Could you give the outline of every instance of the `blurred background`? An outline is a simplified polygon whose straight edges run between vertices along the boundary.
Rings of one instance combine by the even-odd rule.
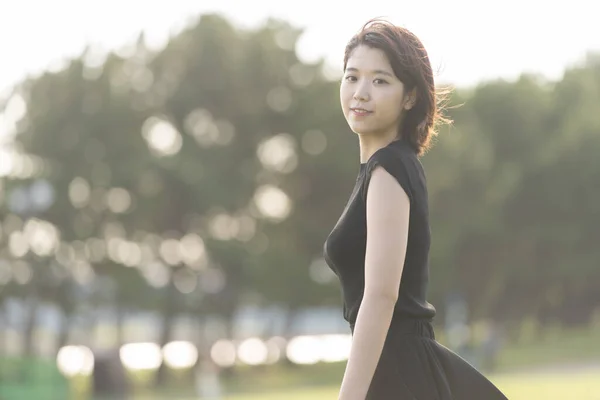
[[[372,0],[369,5],[338,1],[316,4],[265,1],[42,1],[26,0],[3,4],[0,32],[0,400],[123,399],[335,399],[350,346],[349,328],[342,318],[340,285],[321,257],[323,242],[344,207],[358,170],[358,143],[339,110],[338,88],[345,42],[371,17],[382,16],[417,33],[429,51],[439,85],[454,87],[447,113],[455,123],[442,129],[433,149],[422,160],[428,176],[432,230],[430,300],[439,311],[435,322],[438,340],[478,367],[512,399],[600,399],[600,31],[589,1],[503,1],[492,8],[465,0],[398,4]]]

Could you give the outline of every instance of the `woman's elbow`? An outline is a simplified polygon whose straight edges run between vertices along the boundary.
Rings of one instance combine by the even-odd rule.
[[[391,289],[374,288],[373,290],[365,290],[363,301],[366,301],[372,303],[378,307],[392,309],[394,308],[398,299],[398,291]]]

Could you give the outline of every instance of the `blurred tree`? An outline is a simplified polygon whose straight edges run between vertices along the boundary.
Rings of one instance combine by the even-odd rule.
[[[273,19],[257,30],[241,31],[219,16],[205,15],[156,52],[147,50],[143,34],[130,50],[101,56],[91,47],[63,70],[30,78],[17,87],[14,95],[22,97],[26,111],[16,125],[15,149],[22,153],[19,170],[3,183],[0,264],[10,265],[10,283],[0,282],[0,301],[10,296],[26,297],[25,282],[42,301],[55,302],[65,315],[59,345],[66,343],[72,318],[93,308],[113,308],[120,322],[128,310],[153,310],[161,315],[162,326],[157,338],[161,345],[172,340],[173,321],[181,314],[221,317],[231,333],[231,322],[243,305],[277,305],[286,309],[290,317],[306,306],[340,305],[339,284],[322,259],[322,243],[340,215],[358,172],[358,143],[339,110],[338,82],[325,76],[323,61],[308,65],[300,62],[294,50],[301,31]],[[433,239],[431,258],[431,296],[442,313],[446,293],[461,292],[468,298],[473,320],[488,316],[516,323],[525,317],[568,323],[588,321],[600,301],[593,285],[596,272],[599,186],[600,115],[596,111],[600,96],[600,72],[598,58],[591,55],[586,64],[571,69],[555,84],[527,74],[514,82],[484,82],[471,90],[457,89],[447,111],[456,123],[443,129],[433,150],[422,159],[428,175]],[[49,182],[54,197],[47,208],[17,217],[23,198],[15,195],[21,186],[38,181]],[[30,271],[35,278],[15,280],[12,276],[25,276],[21,271]],[[124,340],[119,326],[116,343]]]

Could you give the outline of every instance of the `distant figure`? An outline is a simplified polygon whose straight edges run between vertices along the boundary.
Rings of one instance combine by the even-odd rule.
[[[222,398],[222,389],[219,376],[219,367],[209,359],[208,360],[200,361],[195,370],[195,379],[196,393],[200,399],[207,399],[218,400]]]
[[[341,386],[339,399],[416,400],[498,400],[507,398],[494,385],[470,364],[435,340],[432,322],[437,310],[425,299],[429,277],[428,260],[430,233],[426,177],[419,158],[428,148],[436,123],[445,121],[438,108],[440,93],[436,93],[430,61],[421,41],[409,31],[381,20],[371,20],[347,44],[344,60],[344,75],[339,89],[343,113],[351,129],[358,137],[360,152],[360,165],[355,185],[345,209],[325,242],[324,254],[328,264],[339,277],[343,293],[344,318],[348,321],[353,335],[352,347]]]
[[[105,352],[97,352],[94,356],[94,365],[92,379],[92,386],[94,399],[100,399],[123,400],[128,398],[129,394],[129,386],[127,381],[126,372],[120,359],[117,351],[107,351]]]
[[[481,348],[482,368],[488,371],[495,371],[498,354],[502,347],[502,338],[499,330],[495,323],[491,322],[487,324],[486,333]]]

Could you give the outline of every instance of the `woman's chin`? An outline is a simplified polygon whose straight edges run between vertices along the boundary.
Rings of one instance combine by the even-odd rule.
[[[368,126],[364,126],[366,125],[361,123],[357,123],[354,121],[350,121],[349,125],[352,131],[357,134],[360,135],[368,135],[371,130]]]
[[[369,129],[365,127],[361,126],[351,126],[351,130],[356,134],[359,136],[370,136],[374,133],[372,129]]]

